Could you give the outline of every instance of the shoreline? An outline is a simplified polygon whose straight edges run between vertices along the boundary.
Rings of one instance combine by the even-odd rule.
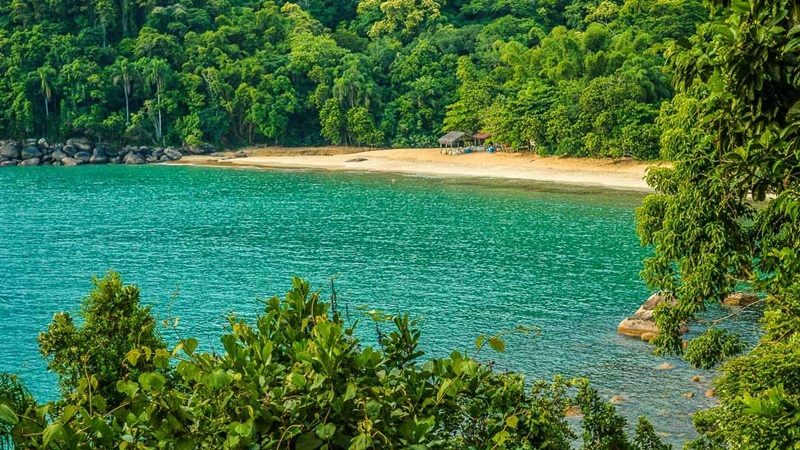
[[[546,157],[517,153],[474,153],[455,156],[441,154],[439,149],[402,149],[372,150],[353,153],[300,155],[297,150],[246,149],[247,157],[236,157],[226,154],[188,156],[167,164],[178,165],[270,169],[285,169],[365,172],[436,176],[446,178],[459,178],[463,177],[519,180],[648,193],[653,191],[644,180],[646,169],[652,165],[663,165],[663,162],[645,162],[625,160],[616,163],[605,159]]]

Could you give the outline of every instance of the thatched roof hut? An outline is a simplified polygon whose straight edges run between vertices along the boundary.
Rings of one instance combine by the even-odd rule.
[[[451,131],[437,140],[441,145],[452,146],[465,141],[472,139],[472,136],[463,132],[457,131]]]

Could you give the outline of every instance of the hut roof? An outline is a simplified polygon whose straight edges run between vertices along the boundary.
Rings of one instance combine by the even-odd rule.
[[[476,139],[481,140],[483,140],[488,139],[494,135],[494,133],[486,132],[482,133],[475,134],[473,137]]]
[[[456,142],[460,140],[467,139],[471,138],[471,136],[463,132],[457,131],[452,131],[438,139],[438,143],[446,145],[452,145]]]

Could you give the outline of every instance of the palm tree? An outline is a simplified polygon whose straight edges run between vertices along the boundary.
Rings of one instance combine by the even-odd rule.
[[[163,95],[166,76],[168,75],[170,68],[167,62],[160,58],[144,58],[139,61],[145,84],[150,87],[155,89],[156,98],[155,102],[151,101],[145,102],[149,115],[154,127],[157,141],[163,141],[163,110],[164,103]]]
[[[49,66],[45,66],[38,68],[36,72],[40,82],[41,94],[42,92],[47,117],[49,117],[49,105],[52,95],[52,80],[57,74],[56,70]]]
[[[126,109],[126,124],[130,124],[130,108],[129,103],[133,85],[133,81],[135,73],[135,68],[127,58],[122,57],[117,59],[112,68],[113,73],[112,78],[114,84],[118,86],[121,82],[125,95]]]

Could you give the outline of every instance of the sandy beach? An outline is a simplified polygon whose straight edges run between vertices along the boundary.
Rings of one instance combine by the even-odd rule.
[[[622,190],[651,191],[643,179],[647,168],[653,164],[630,160],[615,162],[608,159],[546,157],[517,153],[476,153],[453,156],[441,154],[439,149],[400,149],[376,150],[351,153],[333,148],[309,149],[266,149],[245,149],[249,156],[245,158],[234,158],[230,152],[219,156],[188,156],[172,164],[212,166],[356,171],[428,175],[447,177],[470,177],[526,180],[599,187]]]

